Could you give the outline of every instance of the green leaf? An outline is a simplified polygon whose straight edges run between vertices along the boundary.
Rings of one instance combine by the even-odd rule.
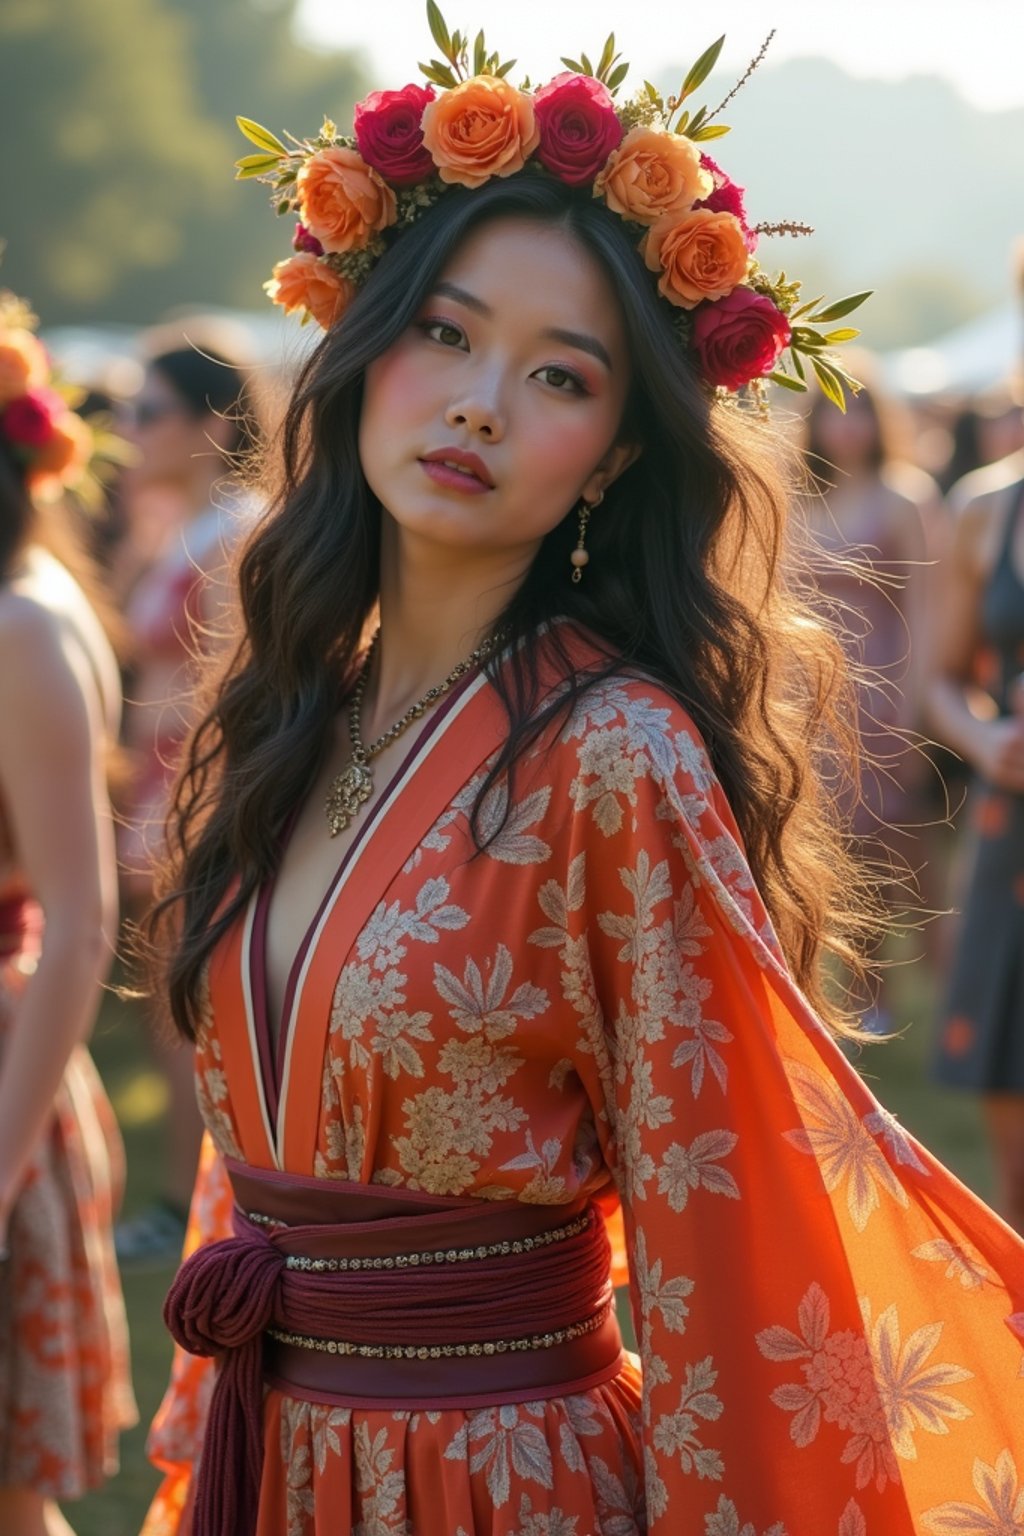
[[[684,81],[679,98],[680,102],[690,95],[704,82],[715,66],[725,41],[725,34],[705,51],[691,68]]]
[[[824,339],[820,333],[805,326],[793,326],[791,332],[791,345],[803,351],[819,351],[823,349],[825,344]]]
[[[649,100],[660,108],[663,106],[663,99],[660,92],[657,89],[649,80],[644,80],[644,86]]]
[[[806,392],[807,385],[801,380],[795,379],[785,374],[776,371],[769,374],[768,377],[771,381],[787,389],[797,392]]]
[[[452,43],[450,35],[442,14],[435,0],[427,0],[427,16],[431,34],[438,48],[445,57],[450,59],[452,54]]]
[[[611,65],[615,56],[615,42],[614,33],[610,33],[604,45],[597,70],[598,77],[603,79],[604,75]]]
[[[581,60],[583,67],[583,71],[588,77],[594,78],[594,72],[593,67],[588,57],[585,53],[581,53]]]
[[[474,75],[478,75],[482,73],[486,57],[485,39],[483,30],[479,30],[474,44],[473,63],[473,71]]]
[[[514,68],[517,61],[513,59],[495,68],[494,73],[497,78],[504,79],[510,72]]]
[[[429,66],[420,62],[418,66],[422,74],[430,81],[444,88],[454,88],[457,83],[455,76],[448,67],[433,60]]]
[[[806,377],[803,364],[798,352],[791,350],[791,359],[794,370],[800,380],[804,381]]]
[[[702,125],[707,115],[707,109],[701,106],[694,114],[690,124],[691,133]]]
[[[235,162],[236,174],[235,179],[245,179],[265,175],[276,168],[280,159],[280,155],[248,155]]]
[[[685,134],[690,118],[689,111],[684,111],[678,119],[673,131],[681,135]]]
[[[284,216],[289,214],[292,210],[292,203],[287,199],[282,199],[277,205],[275,211],[278,216]]]
[[[836,302],[811,317],[814,322],[828,322],[842,318],[850,314],[870,297],[872,291],[867,291]]]
[[[581,62],[563,56],[560,61],[565,65],[568,70],[580,74],[586,73]]]
[[[692,141],[697,142],[720,138],[731,131],[729,125],[717,124],[708,124],[688,134]]]
[[[860,330],[856,328],[843,328],[825,334],[824,339],[825,343],[831,345],[836,345],[853,340],[861,334]]]
[[[845,397],[840,376],[829,366],[813,355],[810,360],[823,393],[845,414],[846,406]]]
[[[275,154],[279,157],[286,156],[288,152],[285,146],[273,133],[252,120],[238,115],[236,122],[240,130],[250,141],[267,154]]]
[[[822,302],[822,295],[800,306],[797,310],[793,311],[790,317],[791,322],[809,314],[814,309],[816,305]],[[784,274],[782,274],[782,280],[784,280]]]
[[[625,79],[629,71],[629,67],[628,63],[622,63],[615,68],[608,77],[606,84],[610,92],[614,94]]]

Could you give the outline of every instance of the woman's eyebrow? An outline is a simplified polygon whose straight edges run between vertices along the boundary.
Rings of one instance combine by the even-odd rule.
[[[560,328],[549,328],[540,333],[543,339],[558,341],[588,353],[595,357],[611,372],[612,366],[610,355],[604,345],[596,338],[588,334]],[[442,280],[434,285],[433,294],[449,297],[486,318],[493,318],[493,310],[483,301],[468,291],[453,283]]]
[[[593,355],[611,372],[612,368],[611,359],[607,350],[599,340],[589,335],[559,328],[550,328],[541,333],[543,338],[558,341]]]

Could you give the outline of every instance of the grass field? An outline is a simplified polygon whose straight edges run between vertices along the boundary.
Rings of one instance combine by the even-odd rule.
[[[903,1037],[886,1045],[865,1048],[857,1065],[886,1106],[972,1188],[986,1198],[991,1198],[991,1175],[977,1107],[973,1098],[937,1089],[927,1081],[925,1071],[935,990],[922,963],[907,963],[893,973],[891,996],[897,1021],[908,1026]],[[79,1536],[137,1536],[144,1512],[158,1479],[144,1455],[145,1430],[163,1392],[170,1352],[161,1317],[162,1302],[173,1273],[169,1268],[123,1278],[132,1332],[134,1381],[140,1409],[140,1426],[122,1438],[122,1471],[108,1486],[66,1511]],[[164,1102],[159,1079],[152,1072],[142,1020],[132,1007],[112,1002],[105,1009],[93,1041],[93,1051],[121,1121],[128,1155],[127,1215],[147,1205],[157,1193]]]

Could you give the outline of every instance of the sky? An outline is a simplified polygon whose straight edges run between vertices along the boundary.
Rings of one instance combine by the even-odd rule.
[[[787,0],[716,0],[706,8],[678,5],[672,0],[439,0],[450,29],[485,30],[489,47],[516,59],[535,84],[557,73],[559,56],[587,50],[594,62],[609,31],[631,67],[628,85],[661,72],[671,63],[689,64],[723,31],[728,36],[721,62],[740,75],[772,26],[776,31],[768,58],[775,62],[806,55],[829,57],[853,75],[890,79],[932,73],[949,80],[972,105],[991,110],[1024,106],[1024,0]],[[398,86],[419,78],[416,66],[432,47],[422,0],[302,0],[300,25],[305,41],[363,50],[375,85]]]

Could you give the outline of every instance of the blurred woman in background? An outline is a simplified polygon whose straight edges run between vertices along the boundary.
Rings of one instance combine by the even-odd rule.
[[[998,1206],[1009,1224],[1024,1233],[1024,450],[1020,450],[966,477],[953,491],[954,530],[933,627],[929,705],[935,732],[964,758],[974,771],[971,824],[974,841],[960,934],[944,1008],[936,1056],[936,1076],[945,1085],[980,1091],[995,1159]]]
[[[128,414],[126,433],[138,450],[140,462],[129,475],[129,495],[162,495],[172,514],[158,554],[137,580],[127,602],[126,615],[133,639],[134,661],[125,739],[136,763],[134,790],[119,848],[125,892],[132,903],[148,899],[152,864],[162,839],[165,814],[182,742],[190,726],[189,701],[193,662],[215,642],[228,603],[227,568],[236,532],[248,519],[251,505],[230,483],[231,467],[251,444],[248,409],[248,370],[219,337],[189,326],[189,343],[157,349],[146,367],[143,385]],[[193,1087],[191,1053],[155,1030],[154,1049],[169,1092],[168,1138],[161,1200],[117,1230],[118,1256],[125,1263],[177,1259],[183,1240],[202,1130]]]
[[[836,559],[823,562],[815,572],[819,593],[842,631],[859,675],[859,730],[868,765],[852,815],[853,831],[880,866],[883,883],[894,877],[893,900],[898,903],[900,872],[920,864],[919,849],[908,829],[929,819],[924,800],[929,762],[911,743],[921,720],[921,658],[929,586],[927,561],[938,541],[939,497],[932,477],[895,455],[892,410],[874,380],[871,359],[858,357],[855,367],[866,386],[848,401],[846,414],[837,413],[822,394],[813,395],[807,420],[805,445],[815,493],[805,503],[817,545]],[[867,1023],[880,1033],[889,1027],[885,1006],[871,1011]]]
[[[117,924],[116,868],[106,769],[120,714],[120,681],[114,653],[88,594],[89,575],[54,495],[85,467],[90,431],[50,387],[47,356],[31,331],[32,316],[10,295],[0,294],[0,1529],[4,1536],[57,1536],[70,1530],[54,1501],[81,1496],[117,1469],[117,1431],[134,1421],[123,1304],[113,1253],[111,1224],[122,1186],[123,1154],[112,1111],[85,1045],[114,948]]]

